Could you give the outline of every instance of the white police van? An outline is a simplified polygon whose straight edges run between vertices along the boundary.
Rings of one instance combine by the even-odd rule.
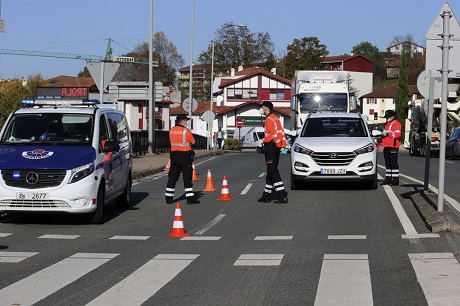
[[[58,99],[23,100],[28,106],[14,111],[5,122],[0,135],[0,214],[11,212],[34,213],[38,212],[51,213],[67,213],[84,214],[86,221],[92,223],[101,223],[103,218],[104,205],[115,199],[118,206],[129,207],[131,195],[132,177],[132,143],[128,124],[123,112],[112,107],[103,107],[98,101]]]

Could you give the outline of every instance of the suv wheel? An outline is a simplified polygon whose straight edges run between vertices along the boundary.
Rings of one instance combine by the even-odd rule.
[[[86,223],[99,224],[103,223],[102,222],[103,216],[103,212],[105,200],[104,191],[102,185],[99,189],[97,196],[96,203],[96,207],[97,206],[95,211],[85,216]]]

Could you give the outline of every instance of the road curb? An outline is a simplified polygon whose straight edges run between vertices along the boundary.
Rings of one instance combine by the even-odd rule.
[[[456,220],[458,219],[454,213],[447,204],[444,200],[444,211],[439,213],[436,209],[437,198],[437,194],[433,193],[429,193],[421,192],[411,196],[412,201],[414,205],[422,219],[430,230],[434,233],[443,232],[453,232],[460,233],[460,224]]]

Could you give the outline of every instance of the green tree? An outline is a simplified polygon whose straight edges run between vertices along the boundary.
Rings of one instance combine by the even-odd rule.
[[[231,22],[223,24],[216,34],[214,45],[214,64],[216,69],[223,67],[227,72],[231,68],[235,68],[239,66],[248,67],[256,65],[271,69],[276,61],[274,54],[274,45],[268,33],[253,33],[246,27],[240,27]],[[198,58],[198,62],[202,64],[211,64],[212,56],[212,39],[207,49],[199,54]]]
[[[21,100],[35,98],[36,94],[36,87],[43,87],[47,86],[46,83],[40,74],[33,76],[29,76],[27,82],[21,79],[15,79],[4,81],[0,84],[0,127],[2,127],[11,112],[20,107],[21,103]]]
[[[373,71],[374,75],[373,82],[374,84],[379,83],[385,80],[386,78],[385,57],[385,53],[379,51],[378,47],[377,47],[366,41],[367,42],[362,42],[358,44],[353,47],[351,52],[357,55],[361,55],[373,61]]]
[[[165,32],[155,32],[152,43],[152,51],[153,61],[158,61],[158,67],[155,67],[153,73],[153,80],[162,82],[165,85],[175,85],[176,81],[176,70],[180,68],[184,65],[184,59],[181,54],[179,54],[175,45],[166,37]],[[128,63],[122,63],[119,69],[113,79],[113,81],[148,81],[149,73],[148,64]],[[134,57],[136,61],[148,63],[149,57],[149,45],[146,41],[137,45],[133,51],[124,54],[124,56]]]
[[[319,39],[316,37],[305,37],[300,39],[294,39],[292,44],[287,46],[287,51],[286,56],[282,60],[284,65],[285,71],[285,77],[289,79],[292,78],[296,70],[321,70],[324,66],[322,63],[322,58],[328,55],[329,53],[326,46],[320,43]]]
[[[397,113],[398,120],[402,123],[401,142],[405,141],[404,140],[404,129],[405,111],[408,105],[409,94],[408,87],[408,74],[406,56],[406,52],[402,52],[401,59],[399,67],[399,77],[398,79],[395,105],[395,109]]]

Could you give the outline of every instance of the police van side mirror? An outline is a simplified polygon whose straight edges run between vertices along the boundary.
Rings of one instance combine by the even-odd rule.
[[[374,112],[374,120],[378,120],[378,113],[376,112]]]
[[[120,147],[117,141],[113,140],[107,140],[105,143],[104,147],[102,151],[105,153],[112,152],[116,152],[120,150]]]

